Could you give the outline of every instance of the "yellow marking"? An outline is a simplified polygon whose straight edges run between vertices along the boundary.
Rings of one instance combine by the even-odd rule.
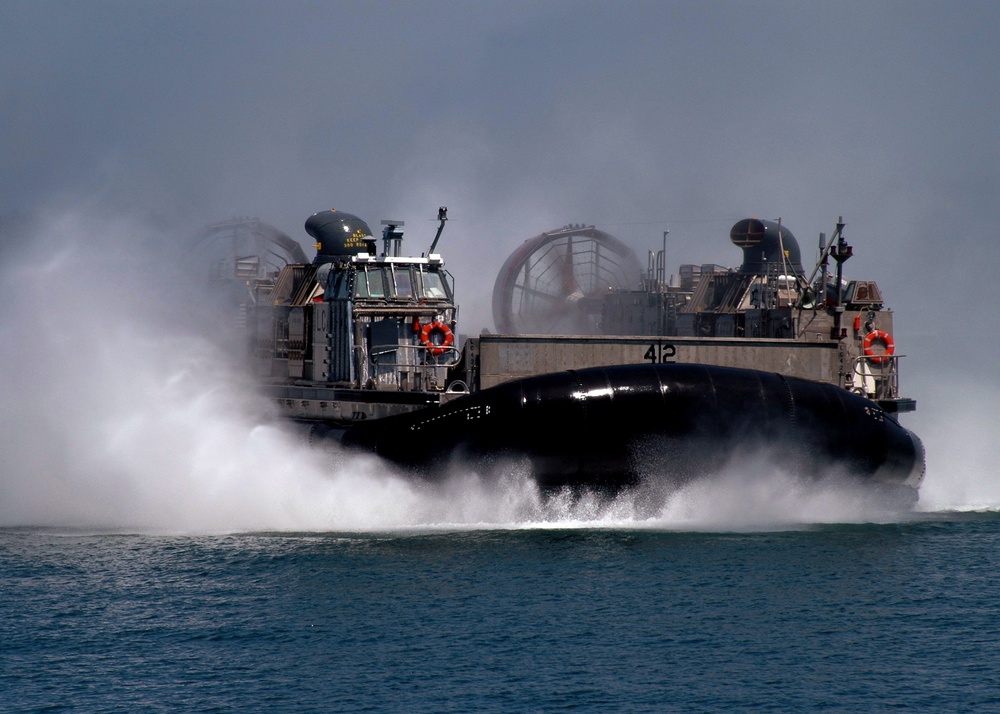
[[[345,242],[345,246],[351,248],[360,247],[364,247],[364,238],[366,237],[364,233],[361,229],[357,229],[351,236],[349,236]]]

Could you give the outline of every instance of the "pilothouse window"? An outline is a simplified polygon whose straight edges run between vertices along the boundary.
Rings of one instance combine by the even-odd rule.
[[[384,283],[383,274],[380,269],[371,269],[366,271],[368,278],[370,295],[373,297],[381,298],[385,297],[386,292]]]
[[[430,270],[423,266],[390,265],[381,267],[368,266],[358,267],[354,280],[354,294],[356,298],[392,298],[402,300],[449,300],[451,292],[448,274],[444,271]],[[331,293],[336,289],[334,283],[331,283]]]
[[[395,296],[399,298],[412,298],[413,294],[412,277],[408,268],[402,268],[393,266],[393,272],[395,287]]]
[[[423,280],[423,295],[425,298],[438,299],[445,299],[447,295],[444,283],[440,274],[436,272],[429,272],[420,274]]]
[[[377,298],[381,298],[385,297],[385,290],[383,278],[381,270],[376,268],[372,269],[367,269],[357,271],[355,291],[355,296],[359,298],[364,298],[368,297]]]

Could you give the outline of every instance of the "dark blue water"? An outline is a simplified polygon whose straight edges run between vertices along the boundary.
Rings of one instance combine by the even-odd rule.
[[[6,712],[261,711],[526,711],[875,710],[905,708],[928,711],[1000,709],[1000,516],[994,514],[920,514],[914,520],[880,525],[827,525],[760,533],[702,533],[629,529],[539,528],[361,534],[325,533],[263,533],[211,536],[96,535],[33,529],[0,530],[0,709]]]

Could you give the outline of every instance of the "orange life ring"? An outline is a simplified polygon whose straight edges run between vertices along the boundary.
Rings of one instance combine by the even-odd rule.
[[[428,350],[430,354],[437,356],[445,352],[454,342],[454,336],[452,330],[445,324],[439,321],[435,321],[425,325],[420,332],[420,341]],[[439,331],[442,335],[442,339],[440,343],[434,343],[431,339],[431,334],[435,331]]]
[[[889,361],[895,350],[893,339],[888,333],[882,330],[873,330],[864,337],[863,344],[863,349],[865,356],[869,358],[874,364],[882,364]],[[884,352],[877,354],[872,350],[872,344],[877,341],[882,342],[884,346]]]

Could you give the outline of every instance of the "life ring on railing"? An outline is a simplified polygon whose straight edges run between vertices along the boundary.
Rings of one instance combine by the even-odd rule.
[[[873,330],[864,337],[863,344],[863,353],[875,364],[882,364],[889,361],[895,350],[893,338],[888,333],[882,330]],[[875,341],[881,342],[884,346],[884,352],[877,354],[873,351],[872,346]]]
[[[420,333],[420,340],[423,346],[426,347],[429,353],[435,356],[443,354],[454,342],[454,336],[452,331],[447,324],[435,320],[434,322],[424,325]],[[442,336],[440,344],[432,341],[431,335],[436,331],[440,332]]]

